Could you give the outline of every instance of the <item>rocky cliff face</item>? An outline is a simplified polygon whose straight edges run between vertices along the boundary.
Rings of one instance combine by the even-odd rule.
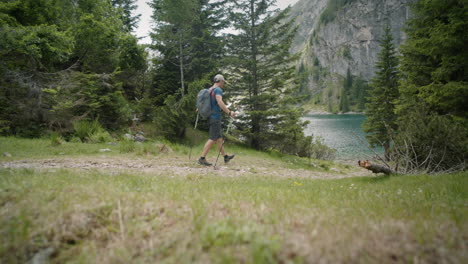
[[[318,63],[329,72],[330,76],[337,74],[345,76],[348,68],[354,76],[360,76],[368,81],[373,75],[375,70],[374,66],[377,60],[377,56],[380,49],[379,40],[383,36],[384,28],[387,24],[391,27],[395,43],[397,48],[405,39],[403,29],[410,16],[410,9],[409,4],[415,0],[302,0],[292,7],[291,16],[296,18],[296,22],[299,27],[298,33],[292,47],[293,52],[302,51],[302,62],[306,65],[312,65]],[[314,83],[309,83],[310,89],[314,89]]]

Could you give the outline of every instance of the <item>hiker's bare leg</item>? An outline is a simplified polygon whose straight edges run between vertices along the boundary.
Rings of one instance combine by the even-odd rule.
[[[217,145],[218,151],[221,151],[221,155],[224,156],[225,156],[225,153],[223,145],[223,138],[219,138],[216,142],[217,142]]]
[[[206,143],[203,149],[201,157],[206,157],[206,156],[208,153],[210,149],[216,141],[209,139]]]

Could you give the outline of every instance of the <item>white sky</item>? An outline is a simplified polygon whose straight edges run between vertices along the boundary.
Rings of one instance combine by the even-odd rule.
[[[141,14],[140,20],[138,26],[135,33],[140,38],[139,43],[144,43],[149,44],[151,41],[149,37],[149,33],[151,29],[151,17],[152,11],[151,7],[147,4],[151,0],[137,0],[138,7],[136,11],[137,14]],[[276,6],[283,9],[289,5],[293,5],[300,0],[277,0]]]

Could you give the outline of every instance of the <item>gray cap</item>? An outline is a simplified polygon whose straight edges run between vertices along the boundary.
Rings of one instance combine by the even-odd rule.
[[[214,77],[214,82],[217,83],[221,81],[225,81],[226,82],[223,76],[224,75],[218,74]]]

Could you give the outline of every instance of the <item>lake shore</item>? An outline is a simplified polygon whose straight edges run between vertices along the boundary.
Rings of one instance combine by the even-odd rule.
[[[306,115],[306,116],[315,115],[365,115],[365,113],[363,112],[353,112],[353,111],[342,113],[332,113],[327,111],[319,110],[310,110]]]
[[[305,121],[310,121],[309,125],[304,130],[305,135],[309,136],[312,135],[316,138],[321,138],[324,144],[332,148],[337,150],[336,156],[336,160],[351,160],[353,161],[365,159],[371,159],[376,153],[380,155],[382,153],[382,149],[378,148],[374,149],[370,149],[365,138],[365,134],[362,128],[362,124],[366,117],[362,114],[349,112],[345,114],[315,114],[307,115],[302,119]]]

